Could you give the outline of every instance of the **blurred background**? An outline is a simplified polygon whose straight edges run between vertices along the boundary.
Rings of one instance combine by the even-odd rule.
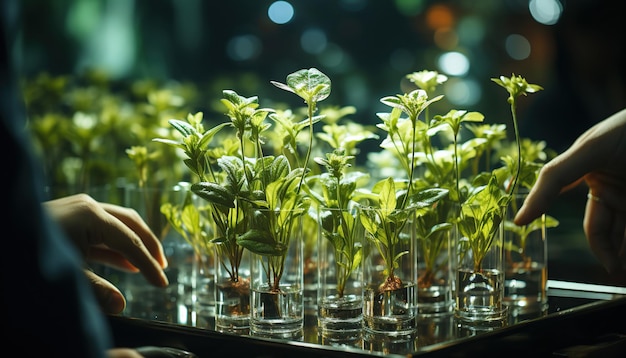
[[[482,112],[486,122],[509,122],[510,114],[505,92],[490,80],[500,76],[520,75],[546,89],[519,101],[521,136],[546,141],[548,147],[560,153],[580,134],[594,123],[626,106],[626,35],[623,16],[626,12],[626,1],[612,0],[320,0],[230,0],[226,1],[180,0],[22,0],[19,61],[24,79],[32,79],[45,73],[51,76],[80,76],[95,70],[117,83],[147,79],[169,83],[191,84],[199,95],[194,98],[193,109],[210,114],[223,89],[232,89],[245,96],[258,95],[262,106],[265,101],[291,101],[291,97],[270,85],[270,80],[284,82],[286,75],[303,68],[316,67],[333,79],[332,93],[327,102],[341,106],[355,106],[356,112],[351,118],[360,123],[378,123],[375,113],[383,109],[379,98],[400,93],[409,84],[405,76],[416,71],[433,69],[450,77],[442,89],[447,106]],[[564,195],[549,214],[561,220],[561,225],[548,233],[550,249],[549,278],[626,285],[626,278],[608,276],[589,251],[581,228],[587,189],[581,188]]]
[[[541,85],[547,90],[520,102],[522,114],[529,120],[522,122],[524,135],[549,141],[549,146],[560,151],[592,123],[626,106],[626,40],[620,18],[626,11],[626,2],[613,0],[483,0],[479,1],[375,0],[297,0],[292,1],[248,0],[213,1],[191,0],[63,0],[49,1],[23,0],[23,72],[28,77],[44,71],[54,74],[80,73],[86,69],[99,68],[115,79],[152,78],[194,82],[201,86],[215,85],[202,90],[206,97],[217,97],[225,86],[232,86],[244,95],[260,94],[261,98],[282,95],[267,86],[270,80],[284,80],[287,74],[302,68],[317,67],[334,81],[332,101],[339,105],[355,105],[359,122],[374,122],[381,97],[399,92],[406,74],[424,69],[439,71],[451,77],[443,90],[447,100],[457,107],[482,111],[488,120],[508,118],[507,106],[492,105],[504,96],[490,78],[514,73],[524,76],[529,82]]]

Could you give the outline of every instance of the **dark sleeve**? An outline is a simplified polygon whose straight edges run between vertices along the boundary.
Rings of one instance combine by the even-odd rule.
[[[37,163],[25,125],[25,115],[18,83],[18,77],[12,56],[14,50],[18,16],[18,1],[2,0],[0,7],[0,68],[0,139],[2,143],[2,200],[3,212],[0,216],[2,220],[2,280],[5,317],[3,321],[8,336],[4,341],[28,357],[40,352],[47,357],[103,357],[112,340],[106,318],[100,310],[90,286],[82,270],[80,257],[69,241],[46,215],[41,206],[44,182],[41,166]]]

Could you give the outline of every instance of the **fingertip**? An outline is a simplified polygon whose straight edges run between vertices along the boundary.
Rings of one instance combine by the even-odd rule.
[[[524,207],[522,207],[515,216],[513,220],[516,225],[520,226],[525,224],[524,217]]]
[[[162,244],[159,243],[156,248],[151,248],[150,246],[146,245],[146,247],[152,256],[157,262],[162,269],[166,269],[169,265],[168,260],[163,247]]]
[[[618,272],[623,269],[623,264],[620,260],[618,256],[613,252],[607,251],[595,251],[595,255],[599,259],[608,275],[612,275]],[[592,249],[593,251],[593,246]]]
[[[126,303],[125,297],[115,285],[99,276],[90,270],[84,270],[85,274],[93,288],[96,299],[99,305],[103,311],[109,314],[119,314],[125,309]]]
[[[529,218],[529,214],[528,209],[526,205],[522,205],[522,206],[515,216],[513,220],[514,223],[519,226],[525,225],[529,223],[532,219],[533,218]]]
[[[607,273],[607,274],[611,275],[615,273],[620,269],[620,265],[616,263],[611,261],[604,264],[605,269]]]
[[[106,312],[110,314],[119,314],[125,309],[126,303],[124,296],[118,291],[108,291],[105,299],[103,302],[103,307]]]
[[[166,274],[162,270],[161,275],[161,282],[160,286],[163,287],[165,287],[169,285],[169,281]]]

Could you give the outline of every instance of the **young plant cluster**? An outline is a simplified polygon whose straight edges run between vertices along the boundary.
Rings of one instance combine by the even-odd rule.
[[[447,77],[432,71],[415,72],[406,77],[418,87],[410,92],[382,98],[381,102],[392,108],[389,112],[376,114],[381,121],[376,130],[350,121],[339,122],[354,111],[353,107],[320,109],[318,104],[330,95],[332,81],[315,67],[288,74],[286,83],[272,82],[276,87],[298,95],[307,106],[303,118],[294,111],[259,107],[259,97],[244,97],[232,90],[224,90],[222,101],[229,121],[204,129],[203,113],[189,114],[186,121],[172,118],[169,122],[183,139],[159,138],[154,140],[182,149],[186,157],[183,162],[198,179],[191,187],[193,192],[208,203],[208,215],[214,224],[213,243],[219,243],[220,254],[229,258],[234,281],[243,249],[266,257],[265,270],[272,287],[277,291],[283,270],[284,256],[297,218],[317,211],[321,212],[319,224],[323,236],[334,246],[338,277],[338,295],[341,297],[346,279],[360,264],[364,254],[361,239],[354,236],[357,223],[364,227],[373,246],[383,257],[387,278],[381,289],[392,290],[403,283],[394,273],[400,259],[406,252],[399,251],[402,227],[410,220],[417,220],[418,243],[425,252],[428,269],[419,280],[423,285],[431,285],[437,269],[434,258],[446,245],[445,234],[455,226],[466,239],[466,249],[472,249],[476,269],[480,269],[482,257],[489,249],[513,194],[528,175],[535,175],[546,158],[543,142],[535,143],[519,138],[516,114],[516,97],[542,89],[518,76],[502,77],[493,81],[508,91],[515,132],[514,146],[517,150],[511,153],[504,124],[483,124],[484,117],[481,113],[452,109],[447,114],[431,116],[429,106],[444,97],[434,94]],[[385,134],[380,148],[395,158],[402,175],[385,177],[372,184],[368,172],[352,166],[361,141],[379,138],[379,131]],[[321,131],[313,130],[317,123],[323,126]],[[522,158],[528,152],[536,153],[533,157]],[[324,144],[325,152],[320,150],[318,144]],[[386,168],[378,163],[381,173]]]
[[[21,86],[28,118],[29,129],[44,166],[50,188],[50,196],[55,197],[82,192],[92,192],[94,188],[117,185],[121,181],[145,187],[157,188],[167,183],[175,183],[186,176],[185,168],[172,151],[164,151],[160,145],[151,144],[151,139],[157,136],[169,136],[166,120],[186,115],[196,104],[197,90],[192,84],[171,82],[163,83],[153,80],[138,80],[124,83],[112,80],[104,71],[88,70],[81,74],[53,76],[47,73],[42,73],[32,78],[25,78]],[[101,198],[112,202],[120,198]]]
[[[394,283],[386,289],[396,288],[400,280],[392,274],[402,253],[390,249],[400,238],[390,238],[388,227],[400,227],[405,219],[393,219],[393,214],[409,207],[411,203],[418,203],[415,213],[417,224],[418,249],[423,251],[425,269],[417,281],[422,288],[433,284],[438,270],[436,259],[447,246],[446,233],[454,227],[458,227],[458,234],[464,237],[458,250],[459,256],[471,252],[475,270],[480,271],[483,258],[490,249],[513,195],[517,193],[520,183],[529,188],[534,182],[527,179],[536,176],[547,156],[544,151],[545,143],[519,138],[516,109],[518,97],[541,90],[540,86],[529,84],[521,76],[501,77],[492,81],[507,90],[515,137],[511,152],[505,124],[483,124],[484,114],[454,109],[442,115],[430,115],[429,106],[444,97],[436,94],[438,86],[446,82],[447,76],[427,70],[413,73],[406,76],[418,88],[410,92],[382,98],[381,102],[393,108],[387,113],[377,113],[382,122],[378,126],[388,134],[381,144],[382,149],[390,152],[404,170],[401,180],[384,179],[373,186],[372,192],[378,194],[379,218],[361,218],[377,249],[384,253],[388,282]],[[525,246],[522,241],[516,249]]]
[[[86,190],[96,176],[110,183],[120,177],[134,177],[139,186],[155,186],[165,182],[192,181],[191,190],[204,204],[188,199],[183,203],[168,203],[161,208],[173,226],[201,252],[214,243],[235,282],[244,249],[263,256],[269,283],[277,291],[283,271],[284,255],[292,237],[291,228],[304,217],[306,225],[317,225],[335,249],[339,296],[348,277],[360,265],[364,255],[361,237],[355,237],[355,226],[363,225],[374,248],[380,252],[385,264],[389,290],[403,282],[395,273],[400,257],[401,229],[409,219],[417,222],[418,248],[426,253],[427,270],[420,278],[420,284],[431,285],[438,267],[435,258],[446,247],[445,237],[454,226],[466,238],[459,254],[472,250],[476,270],[480,269],[482,257],[488,251],[514,193],[531,187],[547,156],[544,143],[520,138],[517,122],[517,101],[519,97],[542,89],[517,75],[492,79],[508,92],[515,139],[509,142],[505,124],[485,124],[482,113],[451,108],[446,114],[432,114],[431,106],[445,97],[436,93],[447,77],[434,71],[425,70],[406,75],[416,89],[380,99],[391,110],[375,114],[381,122],[371,128],[347,119],[356,111],[354,107],[319,107],[332,91],[329,77],[312,67],[289,74],[285,83],[270,81],[277,88],[292,93],[304,101],[305,109],[261,108],[258,96],[246,97],[230,89],[222,91],[221,105],[228,120],[219,123],[191,110],[195,91],[183,86],[158,86],[150,81],[136,83],[122,95],[114,95],[106,78],[93,72],[80,86],[63,77],[42,76],[24,86],[32,130],[53,179]],[[369,152],[367,166],[376,168],[376,172],[362,170],[355,161],[361,142],[381,138],[380,151]],[[507,227],[520,233],[520,241],[507,243],[507,248],[523,255],[524,237],[538,225],[516,228],[507,223]],[[119,157],[107,154],[109,145],[126,149],[128,172],[120,173]],[[150,147],[151,141],[168,144],[177,150],[167,151]],[[98,168],[107,175],[86,175]],[[550,227],[559,224],[552,218],[546,219]],[[311,220],[319,211],[321,220]],[[395,159],[379,161],[376,156]],[[73,162],[76,170],[67,169]]]

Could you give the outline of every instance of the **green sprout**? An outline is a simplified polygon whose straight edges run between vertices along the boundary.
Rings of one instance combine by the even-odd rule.
[[[557,227],[560,224],[558,220],[548,215],[542,215],[528,224],[519,226],[514,223],[512,219],[505,220],[504,225],[504,231],[513,234],[505,237],[505,251],[507,262],[514,266],[519,264],[524,268],[529,269],[532,264],[533,258],[527,254],[526,245],[527,240],[530,234],[538,230],[543,230],[549,228]],[[522,193],[527,193],[535,184],[540,170],[543,166],[548,156],[545,150],[546,143],[542,141],[534,141],[524,138],[521,145],[522,153],[521,169],[519,171],[519,178],[517,190],[513,195],[519,195]],[[517,162],[513,156],[505,154],[501,157],[504,164],[502,167],[494,171],[499,178],[499,182],[505,182],[505,180],[512,177],[517,171]],[[513,218],[520,208],[518,200],[511,200],[508,210],[512,212],[506,217]],[[501,148],[504,153],[508,148]],[[514,258],[514,254],[517,254],[519,259]]]
[[[482,261],[492,245],[497,231],[505,217],[506,211],[512,199],[512,194],[516,192],[522,168],[522,161],[521,141],[518,126],[516,106],[517,97],[542,90],[541,86],[528,84],[526,80],[519,76],[513,75],[509,78],[502,76],[498,79],[491,79],[497,84],[506,89],[509,94],[507,101],[510,105],[515,135],[515,143],[517,150],[515,170],[511,180],[506,180],[507,186],[503,191],[500,185],[503,181],[498,179],[495,171],[478,174],[473,181],[474,187],[468,197],[461,205],[461,214],[459,220],[459,231],[468,239],[467,246],[472,249],[474,267],[474,271],[481,271]]]
[[[270,127],[262,122],[263,115],[258,110],[248,111],[250,119],[245,126],[237,126],[240,137],[243,137],[242,129],[249,130],[249,137],[255,145],[255,164],[249,170],[246,166],[245,172],[251,196],[250,228],[236,240],[238,244],[261,256],[264,261],[262,265],[271,291],[279,292],[281,279],[284,272],[285,255],[294,231],[301,228],[299,222],[301,216],[308,212],[310,201],[302,191],[308,171],[308,163],[310,159],[313,136],[313,125],[322,118],[314,115],[317,110],[317,104],[329,96],[331,88],[330,79],[316,68],[296,71],[287,76],[287,84],[271,81],[276,87],[294,93],[303,99],[307,105],[307,122],[294,125],[281,116],[275,115],[269,117],[281,125],[286,136],[282,142],[286,144],[286,150],[293,154],[297,153],[296,137],[301,129],[309,127],[309,142],[304,161],[293,168],[285,155],[263,156],[262,149],[263,140],[262,133]],[[238,120],[245,116],[230,116]],[[264,111],[265,115],[271,111]]]
[[[209,148],[211,141],[222,129],[231,123],[225,122],[206,130],[204,129],[202,111],[195,114],[188,114],[187,121],[172,119],[168,123],[182,135],[182,140],[178,141],[167,138],[155,138],[154,141],[159,142],[181,149],[186,156],[184,163],[197,177],[199,182],[191,184],[191,191],[209,203],[209,215],[215,226],[213,242],[222,244],[216,246],[219,252],[220,263],[229,274],[231,282],[239,282],[239,269],[243,255],[244,249],[237,244],[237,236],[245,227],[243,212],[237,197],[242,191],[243,164],[237,157],[225,156],[216,160],[217,164],[226,174],[216,173],[211,164],[215,158],[211,158]]]
[[[435,188],[419,191],[406,200],[397,201],[398,191],[393,178],[388,178],[379,183],[378,198],[376,205],[368,207],[361,211],[360,220],[367,233],[368,238],[382,258],[385,266],[384,272],[387,278],[379,287],[379,291],[391,291],[401,288],[403,284],[402,279],[394,273],[399,266],[399,260],[409,252],[399,250],[403,242],[412,238],[402,233],[408,223],[414,220],[414,216],[420,216],[422,210],[430,207],[448,194],[448,190]]]
[[[365,173],[357,171],[353,172],[347,172],[354,157],[345,154],[343,147],[326,154],[326,158],[315,158],[316,162],[326,168],[327,172],[321,174],[315,178],[321,185],[321,195],[311,191],[311,197],[318,202],[320,213],[320,224],[323,237],[328,240],[334,249],[335,267],[337,278],[337,286],[336,291],[338,297],[343,297],[346,284],[351,276],[360,265],[362,258],[362,245],[356,234],[355,205],[355,192],[360,182],[366,181],[369,176]]]
[[[183,203],[179,204],[174,204],[170,202],[163,203],[160,208],[161,212],[167,219],[170,224],[192,248],[202,268],[208,273],[210,269],[206,254],[211,252],[213,248],[209,234],[211,232],[210,225],[205,215],[203,214],[204,210],[193,202],[192,192],[187,190]]]
[[[360,124],[346,120],[339,122],[346,116],[355,112],[355,107],[331,108],[322,111],[324,115],[322,132],[317,133],[317,137],[330,146],[333,150],[325,154],[325,158],[319,157],[314,158],[315,162],[327,171],[320,174],[312,176],[307,180],[307,190],[314,203],[318,205],[320,230],[323,237],[332,246],[337,280],[336,293],[337,297],[343,297],[346,286],[350,277],[359,267],[363,257],[362,244],[357,234],[356,206],[359,194],[357,190],[369,181],[369,173],[356,170],[352,170],[355,156],[358,152],[357,145],[368,139],[379,138],[376,134]]]
[[[499,185],[495,175],[492,175],[487,184],[475,187],[466,200],[462,203],[458,225],[460,234],[468,240],[467,244],[472,251],[473,265],[474,271],[480,272],[483,260],[491,248],[495,236],[504,217],[504,209],[507,205],[509,200],[509,196],[504,194]],[[464,251],[460,253],[464,256]]]
[[[509,94],[507,101],[510,105],[511,112],[515,135],[515,142],[517,145],[517,154],[518,162],[517,171],[509,188],[507,188],[507,193],[515,192],[519,176],[519,172],[521,169],[521,163],[522,159],[521,154],[521,142],[518,125],[517,114],[517,98],[521,95],[525,96],[529,93],[534,93],[543,89],[540,85],[530,84],[522,77],[513,75],[509,78],[501,76],[497,79],[492,77],[492,81],[506,89]]]

